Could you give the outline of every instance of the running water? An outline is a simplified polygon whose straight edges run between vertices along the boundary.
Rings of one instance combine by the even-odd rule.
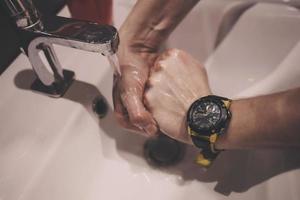
[[[107,55],[107,57],[111,66],[120,77],[121,75],[121,73],[119,61],[117,56],[115,55],[117,54],[110,54],[112,55]]]

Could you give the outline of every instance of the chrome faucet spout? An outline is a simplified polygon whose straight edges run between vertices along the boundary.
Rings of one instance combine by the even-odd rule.
[[[32,85],[32,89],[54,97],[59,97],[64,94],[73,81],[74,73],[68,70],[64,70],[61,66],[54,51],[53,45],[55,44],[97,53],[107,56],[116,53],[119,43],[118,31],[113,26],[93,23],[91,22],[55,16],[41,16],[38,11],[34,6],[31,0],[4,0],[4,4],[5,4],[9,13],[13,19],[17,27],[21,41],[22,48],[27,55],[38,78]],[[43,52],[49,65],[51,68],[52,72],[48,70],[40,57],[39,52]]]
[[[92,52],[96,52],[106,56],[116,53],[119,42],[117,31],[114,27],[107,25],[103,25],[59,17],[55,17],[50,20],[44,20],[44,30],[42,31],[36,32],[35,36],[28,45],[26,52],[33,67],[40,80],[44,85],[49,86],[53,85],[53,83],[57,83],[64,79],[63,70],[56,56],[53,46],[55,44]],[[52,69],[52,73],[45,67],[39,55],[39,51],[43,51],[48,62]],[[27,39],[23,40],[27,42]]]

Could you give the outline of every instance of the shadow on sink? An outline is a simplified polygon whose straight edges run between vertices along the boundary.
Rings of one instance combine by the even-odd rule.
[[[266,150],[254,150],[250,151],[244,150],[226,151],[221,154],[210,169],[202,172],[196,164],[191,165],[192,159],[188,158],[188,161],[182,162],[178,168],[173,170],[177,171],[182,176],[183,180],[182,184],[188,180],[198,180],[204,182],[217,182],[215,186],[215,191],[227,196],[232,192],[237,192],[241,193],[246,191],[252,187],[270,179],[278,175],[291,170],[300,168],[300,157],[297,149],[276,150],[272,149]],[[195,155],[191,155],[188,157],[192,157]]]
[[[275,176],[294,169],[300,168],[300,156],[297,149],[275,150],[239,151],[227,151],[222,153],[209,170],[204,171],[192,162],[197,152],[195,148],[188,147],[185,157],[182,162],[172,167],[160,168],[153,168],[168,174],[172,174],[178,176],[176,184],[183,185],[193,180],[197,180],[201,182],[216,182],[215,191],[224,195],[228,195],[232,192],[242,192],[246,191],[252,187],[265,181]],[[123,158],[134,165],[146,166],[146,162],[143,158],[143,145],[146,139],[139,135],[130,133],[117,126],[113,114],[112,108],[110,108],[106,116],[101,120],[93,113],[92,106],[94,98],[102,95],[96,87],[88,83],[77,80],[75,80],[71,87],[63,97],[64,98],[80,104],[84,107],[99,124],[99,128],[102,129],[105,134],[116,142],[117,152]],[[25,90],[30,90],[30,86],[36,77],[32,70],[23,70],[16,75],[15,80],[15,85],[19,88]],[[100,141],[102,142],[104,156],[109,154],[106,150],[106,145],[110,145],[104,141]],[[105,139],[100,133],[101,140]],[[127,145],[131,143],[135,145]],[[132,166],[136,169],[138,167]]]
[[[74,81],[68,90],[62,98],[81,104],[88,112],[94,120],[96,120],[99,124],[99,128],[101,128],[105,134],[111,138],[115,139],[119,152],[126,152],[142,157],[143,155],[143,149],[138,145],[128,145],[129,141],[135,144],[139,144],[142,146],[145,140],[143,136],[136,134],[132,134],[118,126],[116,121],[114,118],[112,108],[108,106],[108,110],[106,116],[102,119],[99,118],[97,114],[94,113],[93,108],[93,101],[97,98],[101,97],[105,98],[98,89],[98,88],[91,84],[78,80],[74,80]],[[21,89],[26,90],[30,90],[31,85],[36,78],[36,76],[33,70],[24,70],[19,72],[16,76],[14,80],[16,86]],[[103,139],[104,142],[102,142],[104,156],[109,157],[110,152],[109,151],[110,148],[106,148],[109,144],[105,141],[108,139],[101,136],[101,140]]]

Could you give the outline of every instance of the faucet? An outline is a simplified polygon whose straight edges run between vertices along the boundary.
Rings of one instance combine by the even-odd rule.
[[[105,56],[110,56],[116,53],[119,42],[118,32],[113,26],[100,24],[79,20],[55,16],[41,16],[31,0],[4,0],[4,4],[13,20],[18,31],[21,42],[21,50],[27,55],[37,77],[31,86],[32,90],[45,94],[52,97],[61,97],[67,90],[74,80],[75,73],[71,71],[63,69],[54,51],[53,44],[61,45],[87,51],[100,53]],[[40,51],[44,53],[47,62],[52,70],[48,69],[39,55]]]

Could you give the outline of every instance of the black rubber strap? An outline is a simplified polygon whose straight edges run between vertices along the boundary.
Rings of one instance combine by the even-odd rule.
[[[197,146],[199,148],[203,149],[210,148],[210,142],[207,140],[203,138],[200,138],[195,136],[191,136],[192,139],[195,146]]]
[[[201,149],[202,149],[201,152],[206,159],[213,160],[216,158],[220,151],[215,151],[213,152],[211,148],[211,145],[209,141],[203,138],[200,138],[195,136],[191,136],[191,137],[193,141],[194,145]]]

